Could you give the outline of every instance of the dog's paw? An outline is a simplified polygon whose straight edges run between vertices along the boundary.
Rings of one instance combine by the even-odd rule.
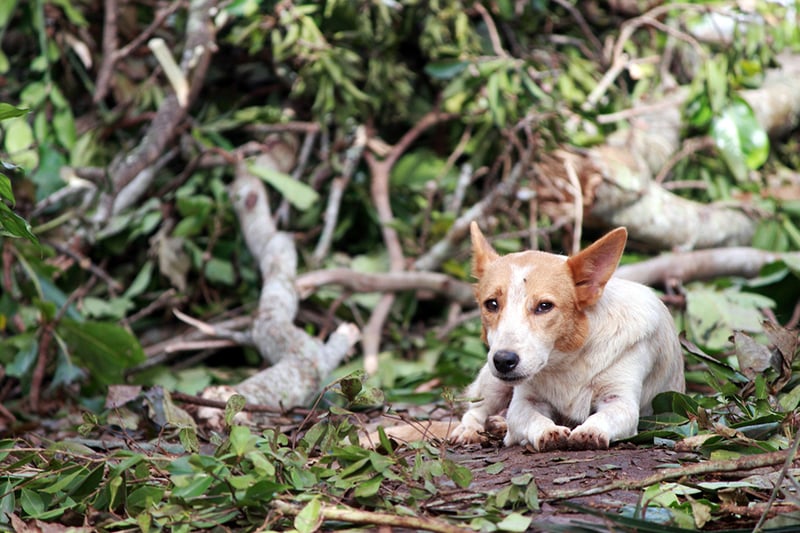
[[[449,440],[456,444],[468,444],[481,442],[482,438],[480,434],[484,429],[482,425],[476,423],[470,420],[463,420],[460,424],[453,429],[449,436]]]
[[[595,427],[586,427],[580,426],[571,432],[568,441],[568,448],[576,450],[590,450],[609,449],[610,440],[607,433]]]
[[[571,431],[568,427],[556,425],[548,428],[542,432],[542,433],[535,442],[535,448],[539,451],[549,451],[561,449],[566,449],[569,440],[571,436]]]
[[[506,419],[500,415],[492,415],[487,418],[484,429],[492,438],[503,439],[508,430]]]

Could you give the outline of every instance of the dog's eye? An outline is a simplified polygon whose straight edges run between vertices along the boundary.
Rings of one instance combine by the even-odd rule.
[[[537,306],[535,310],[535,314],[542,314],[546,313],[550,311],[554,308],[554,303],[547,301],[541,301]]]
[[[484,302],[484,308],[488,311],[492,313],[497,312],[499,308],[499,305],[496,299],[489,299]]]

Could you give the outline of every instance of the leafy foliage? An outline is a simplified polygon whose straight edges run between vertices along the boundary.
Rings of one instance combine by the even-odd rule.
[[[599,5],[554,1],[299,1],[239,0],[220,4],[214,19],[218,47],[197,100],[163,152],[135,179],[154,178],[135,202],[114,211],[120,196],[114,172],[156,133],[144,129],[174,88],[158,73],[145,46],[151,26],[175,53],[183,52],[187,4],[118,3],[119,49],[103,50],[101,19],[88,2],[33,0],[0,4],[0,148],[0,240],[3,290],[0,296],[0,356],[4,412],[33,423],[81,404],[83,417],[65,418],[65,425],[79,426],[83,437],[53,443],[10,438],[2,442],[0,518],[81,523],[84,515],[106,529],[191,530],[218,523],[233,528],[314,529],[332,505],[416,515],[445,487],[469,486],[473,475],[441,448],[427,442],[399,449],[382,434],[383,453],[358,446],[357,410],[402,403],[450,405],[455,391],[468,382],[486,358],[477,321],[453,323],[449,304],[422,292],[398,294],[384,337],[379,371],[366,384],[349,372],[364,365],[358,358],[339,370],[324,400],[332,403],[295,434],[272,429],[257,433],[234,425],[207,439],[156,385],[193,394],[210,383],[233,382],[248,370],[228,368],[228,351],[207,365],[155,348],[177,330],[170,311],[180,307],[204,318],[248,314],[259,300],[257,268],[239,232],[227,188],[234,166],[246,158],[249,170],[269,185],[277,221],[297,237],[302,268],[347,266],[355,272],[382,272],[388,262],[381,231],[395,229],[407,259],[422,256],[446,239],[458,216],[488,196],[514,171],[556,147],[585,148],[601,143],[620,126],[619,113],[650,103],[679,84],[688,94],[682,113],[683,141],[706,137],[712,141],[677,161],[669,177],[682,197],[712,203],[741,202],[760,219],[753,246],[779,252],[800,249],[797,134],[771,140],[739,93],[762,83],[785,50],[798,49],[800,34],[790,6],[775,2],[722,5],[665,3],[642,17]],[[800,263],[788,255],[751,280],[728,278],[678,287],[676,319],[686,332],[690,393],[663,395],[633,443],[686,446],[712,459],[787,449],[796,433],[800,386],[795,348],[776,338],[763,319],[791,322],[800,289]],[[496,202],[486,217],[496,229],[498,250],[515,251],[531,244],[554,251],[568,249],[572,222],[536,212],[536,186],[549,177],[523,173],[516,189]],[[626,528],[660,519],[698,529],[723,519],[726,498],[746,499],[754,487],[663,484],[644,489],[640,508],[626,510]],[[525,530],[541,503],[536,480],[523,473],[452,520],[478,529]],[[324,286],[303,303],[303,326],[316,335],[342,320],[365,323],[379,297]],[[379,162],[432,112],[442,119],[402,150],[390,171],[392,223],[382,223],[372,195],[373,169],[362,153]],[[275,172],[249,159],[279,136],[297,135],[300,161],[295,169]],[[141,432],[142,420],[152,422],[160,440],[99,456],[90,438]],[[344,184],[330,252],[318,258],[311,252],[336,184]],[[144,384],[146,418],[127,406],[101,407],[110,385]],[[437,267],[460,281],[470,281],[467,253],[459,247]],[[243,349],[234,353],[238,366],[258,366],[254,353]],[[3,432],[15,426],[3,411]],[[233,400],[226,415],[229,425],[237,409]],[[727,39],[718,40],[719,28],[732,28]],[[113,57],[108,80],[100,74]],[[573,185],[554,186],[559,195]]]

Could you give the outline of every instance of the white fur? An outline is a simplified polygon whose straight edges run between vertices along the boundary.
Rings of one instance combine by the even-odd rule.
[[[452,436],[459,442],[476,442],[487,418],[508,407],[505,445],[530,444],[537,450],[567,447],[580,448],[606,448],[611,441],[631,437],[636,433],[639,415],[652,413],[651,401],[657,393],[668,390],[684,391],[682,354],[673,321],[667,309],[649,288],[633,282],[615,278],[609,280],[599,301],[585,310],[588,320],[589,332],[585,343],[575,351],[566,353],[555,350],[552,342],[542,342],[526,324],[527,307],[524,280],[536,267],[515,269],[509,281],[506,309],[496,329],[487,331],[488,361],[466,393],[469,398],[480,398],[471,404]],[[511,383],[498,379],[492,372],[492,358],[497,349],[516,351],[520,360],[515,372],[521,379]]]

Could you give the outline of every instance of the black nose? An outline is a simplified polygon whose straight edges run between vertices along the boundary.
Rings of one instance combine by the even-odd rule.
[[[500,350],[493,355],[493,362],[496,370],[501,373],[507,373],[512,371],[519,363],[519,356],[514,352],[506,350]]]

